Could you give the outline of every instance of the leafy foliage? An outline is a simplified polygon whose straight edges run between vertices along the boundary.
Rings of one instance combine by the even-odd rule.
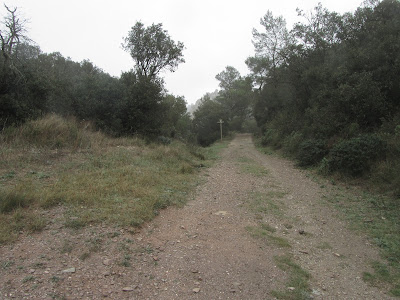
[[[185,48],[182,42],[175,43],[170,37],[167,31],[162,29],[162,24],[153,24],[145,29],[143,22],[137,22],[132,28],[125,40],[123,46],[125,50],[129,52],[135,62],[135,69],[137,74],[141,76],[155,78],[164,68],[172,72],[177,68],[178,64],[184,62],[182,51]]]
[[[355,12],[342,15],[328,10],[320,4],[311,12],[297,11],[304,21],[295,24],[289,32],[282,17],[275,17],[268,11],[261,20],[263,31],[253,30],[253,43],[255,47],[255,56],[245,60],[252,73],[250,77],[257,88],[254,92],[254,116],[263,133],[262,142],[276,148],[281,148],[298,159],[300,165],[305,166],[318,165],[322,160],[324,170],[343,172],[355,176],[363,175],[370,170],[372,164],[380,165],[380,171],[387,181],[394,182],[396,161],[395,154],[394,131],[398,124],[400,88],[400,41],[398,37],[399,28],[400,4],[397,0],[384,0],[379,2],[369,2],[358,8]],[[391,168],[384,165],[386,157],[393,163]]]
[[[208,98],[205,98],[202,103],[199,107],[194,113],[193,127],[197,135],[197,142],[203,146],[207,146],[211,144],[217,140],[220,136],[220,128],[218,123],[220,119],[226,119],[226,112],[223,111],[221,104],[212,100]],[[225,130],[228,130],[226,125],[224,126]]]
[[[336,144],[330,152],[328,163],[331,171],[342,171],[352,175],[360,175],[369,170],[372,164],[377,158],[385,155],[386,151],[386,143],[376,136],[374,135],[364,135],[349,140],[345,140]]]
[[[310,166],[317,165],[328,152],[325,141],[321,140],[306,140],[302,142],[301,142],[299,146],[299,149],[297,153],[297,158],[299,162],[299,165],[304,167],[306,166]]]

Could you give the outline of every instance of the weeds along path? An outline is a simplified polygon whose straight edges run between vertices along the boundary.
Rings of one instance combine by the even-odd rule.
[[[199,186],[191,201],[183,208],[170,208],[163,210],[155,220],[145,225],[139,232],[103,226],[89,226],[78,231],[64,228],[57,220],[63,211],[50,211],[54,219],[51,226],[38,235],[24,237],[12,245],[5,246],[0,249],[0,299],[7,299],[186,299],[391,299],[387,294],[362,282],[362,272],[369,271],[370,261],[379,260],[377,250],[359,233],[347,229],[348,225],[322,199],[334,193],[334,189],[322,188],[294,167],[292,163],[274,156],[261,154],[255,148],[249,135],[242,134],[237,136],[221,154],[221,159],[204,173],[204,184]]]

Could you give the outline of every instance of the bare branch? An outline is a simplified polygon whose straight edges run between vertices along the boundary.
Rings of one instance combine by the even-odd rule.
[[[17,7],[11,8],[4,4],[4,6],[7,11],[7,15],[1,23],[3,28],[0,28],[0,44],[1,53],[3,57],[3,74],[8,69],[21,76],[22,74],[15,65],[15,61],[18,60],[18,54],[19,46],[24,42],[30,41],[26,35],[26,26],[27,20],[20,18],[17,13]]]

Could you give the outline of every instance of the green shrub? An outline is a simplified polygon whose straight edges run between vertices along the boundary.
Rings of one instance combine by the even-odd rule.
[[[387,149],[386,143],[381,139],[375,135],[361,135],[361,136],[340,142],[334,146],[330,152],[328,162],[330,171],[340,171],[353,176],[359,176],[369,170],[372,164],[379,158],[385,156]]]
[[[218,131],[213,131],[215,132],[210,132],[206,134],[200,133],[197,136],[197,141],[201,146],[205,147],[209,146],[215,142],[220,139],[220,132]]]
[[[324,156],[328,154],[328,151],[325,145],[325,141],[319,139],[313,140],[315,139],[306,140],[300,144],[297,154],[297,158],[299,165],[303,167],[317,165],[324,157]]]
[[[163,136],[158,136],[157,138],[157,142],[160,144],[167,145],[171,144],[172,140],[170,138]]]
[[[397,125],[395,128],[395,136],[400,136],[400,125]]]
[[[293,155],[297,153],[301,144],[303,140],[303,136],[301,133],[297,132],[292,132],[291,134],[284,139],[283,146],[284,151],[289,154]]]
[[[255,119],[246,119],[243,124],[242,128],[242,132],[247,133],[258,134],[260,133],[260,129],[257,125],[257,123]]]
[[[270,129],[266,129],[266,130],[262,138],[261,137],[261,142],[262,146],[270,146],[275,148],[278,149],[282,146],[281,137],[280,133],[277,129],[269,128]]]
[[[380,190],[385,191],[385,192],[390,191],[395,197],[400,197],[400,138],[394,134],[384,134],[383,137],[387,145],[386,159],[379,162],[371,175],[371,180],[375,183],[379,185]]]

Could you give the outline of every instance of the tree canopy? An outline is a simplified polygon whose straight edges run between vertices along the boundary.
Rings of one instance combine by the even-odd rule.
[[[174,42],[160,24],[145,28],[139,21],[130,32],[131,39],[126,39],[126,47],[136,54],[138,64],[134,70],[122,74],[120,78],[114,78],[87,60],[75,62],[58,52],[46,54],[27,37],[25,22],[19,16],[19,11],[5,6],[6,14],[0,30],[1,53],[0,58],[0,129],[42,116],[48,113],[54,113],[64,116],[73,116],[81,120],[90,120],[100,128],[113,135],[126,135],[139,134],[149,136],[165,135],[169,136],[189,136],[186,131],[191,125],[187,122],[185,98],[167,94],[160,73],[163,69],[174,70],[180,62],[184,62],[182,52],[183,44]],[[147,57],[141,56],[147,53]]]
[[[253,30],[253,42],[256,56],[248,58],[246,62],[251,72],[250,76],[256,89],[255,94],[254,114],[258,125],[262,130],[264,143],[282,149],[298,158],[302,165],[315,164],[330,172],[338,170],[359,175],[368,171],[378,158],[385,158],[386,153],[397,153],[393,135],[400,122],[400,38],[400,2],[395,0],[367,3],[360,7],[353,13],[340,14],[331,12],[320,4],[311,12],[298,11],[299,16],[303,17],[303,21],[295,24],[291,30],[286,29],[286,24],[282,17],[274,17],[269,11],[261,21],[263,31]],[[385,150],[384,143],[392,145],[391,150]]]
[[[143,23],[137,22],[131,29],[124,41],[123,47],[131,56],[135,62],[135,70],[138,75],[153,78],[160,74],[159,73],[165,69],[174,73],[179,63],[184,63],[183,52],[184,46],[182,42],[176,42],[172,40],[167,31],[162,28],[162,24],[153,24],[146,28]]]

